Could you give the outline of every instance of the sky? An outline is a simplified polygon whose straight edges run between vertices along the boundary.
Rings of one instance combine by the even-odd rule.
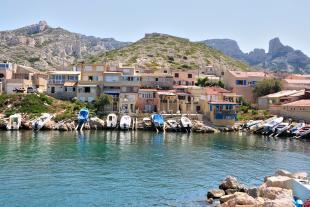
[[[45,20],[51,27],[61,27],[73,32],[100,37],[112,37],[121,41],[135,41],[143,37],[145,33],[158,32],[188,38],[193,41],[217,38],[227,38],[236,40],[243,51],[248,52],[256,48],[268,49],[268,41],[275,37],[279,37],[282,43],[301,50],[310,57],[310,0],[186,0],[0,0],[0,30],[8,30],[18,28]]]

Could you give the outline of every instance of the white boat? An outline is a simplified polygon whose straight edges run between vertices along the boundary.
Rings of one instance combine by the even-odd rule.
[[[270,136],[274,136],[277,137],[283,133],[284,132],[288,130],[291,125],[292,124],[288,123],[282,122],[284,123],[281,123],[275,127],[273,128],[272,133]]]
[[[284,118],[282,117],[278,117],[278,118],[271,120],[273,121],[268,122],[264,125],[263,132],[262,134],[269,135],[271,132],[272,134],[272,129],[281,123],[282,123]]]
[[[249,130],[255,133],[259,133],[262,129],[263,130],[265,124],[266,124],[272,121],[278,117],[274,116],[272,117],[267,119],[257,124],[252,126],[248,129],[251,129]]]
[[[177,121],[173,119],[168,119],[166,122],[165,126],[167,131],[167,129],[170,130],[177,131],[179,129],[179,125]]]
[[[250,130],[250,128],[255,126],[260,123],[264,121],[261,120],[252,120],[250,121],[243,126],[244,129],[246,129]]]
[[[303,122],[299,123],[297,123],[294,127],[289,130],[288,133],[290,136],[295,136],[299,130],[306,126],[307,125]]]
[[[187,131],[192,130],[190,129],[194,126],[193,125],[190,119],[184,116],[182,116],[180,120],[180,124],[182,128],[183,129]]]
[[[152,122],[150,118],[146,117],[144,118],[143,119],[143,127],[146,129],[152,128]]]
[[[9,120],[6,126],[7,130],[18,130],[20,128],[21,122],[22,117],[21,114],[13,114],[15,115],[11,115],[9,118]]]
[[[37,131],[43,128],[43,126],[53,118],[53,115],[52,115],[48,113],[42,113],[42,115],[38,118],[33,121],[32,122],[32,126],[33,130],[36,130]]]
[[[117,115],[113,113],[109,113],[111,114],[108,114],[107,119],[107,126],[106,124],[107,128],[116,128],[117,126]]]
[[[123,115],[120,120],[120,128],[124,130],[129,129],[131,128],[132,120],[130,116],[128,115]]]

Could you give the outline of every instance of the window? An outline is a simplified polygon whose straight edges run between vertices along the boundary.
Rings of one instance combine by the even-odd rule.
[[[104,71],[104,67],[102,66],[96,66],[96,71]]]
[[[236,85],[246,85],[247,83],[247,81],[245,80],[236,80]]]
[[[174,77],[175,75],[175,78],[177,78],[179,77],[179,73],[175,73]]]
[[[84,90],[85,93],[90,93],[90,87],[85,87]]]
[[[92,71],[92,66],[85,66],[85,71]]]
[[[88,76],[88,80],[91,81],[93,81],[93,76]]]
[[[155,78],[155,81],[158,82],[159,78]]]
[[[192,74],[188,74],[188,78],[192,78]]]
[[[164,73],[167,73],[167,70],[164,70]]]

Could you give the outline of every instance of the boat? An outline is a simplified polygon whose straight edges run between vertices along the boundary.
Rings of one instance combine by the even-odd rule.
[[[20,128],[21,122],[22,117],[21,114],[13,114],[15,115],[11,115],[9,118],[9,120],[6,126],[7,130],[18,130]]]
[[[120,120],[120,129],[127,130],[131,128],[133,126],[131,126],[132,124],[132,120],[130,116],[128,115],[123,115]]]
[[[169,131],[179,131],[180,127],[178,122],[176,120],[172,119],[168,119],[166,122],[165,129]]]
[[[182,130],[189,132],[193,126],[193,125],[190,119],[184,116],[182,116],[180,120],[180,124],[182,128]]]
[[[268,122],[265,124],[264,125],[262,134],[265,135],[270,135],[272,132],[273,128],[280,124],[281,123],[282,123],[284,118],[282,117],[278,117],[272,120],[273,121]]]
[[[50,121],[53,117],[54,116],[48,113],[42,113],[42,115],[38,118],[33,121],[32,122],[32,126],[33,130],[38,131],[43,128],[46,123]]]
[[[164,120],[161,114],[152,114],[151,117],[152,124],[155,129],[158,130],[163,130],[164,128]]]
[[[301,138],[299,139],[309,138],[310,136],[310,125],[305,125],[307,126],[302,127],[296,134],[295,138]]]
[[[245,123],[242,127],[242,129],[250,129],[251,127],[256,125],[262,122],[262,120],[250,120],[249,122]]]
[[[143,128],[146,129],[151,129],[152,127],[152,122],[150,118],[146,117],[144,118],[143,119]]]
[[[84,125],[88,120],[89,114],[89,110],[87,108],[83,108],[79,111],[78,118],[78,123],[76,129],[76,130],[80,129],[81,130],[83,129]]]
[[[272,129],[272,132],[270,136],[278,137],[279,136],[290,128],[291,124],[290,123],[286,123],[284,122],[282,123],[281,123]]]
[[[296,136],[298,131],[302,128],[306,126],[307,125],[303,122],[299,123],[298,122],[295,126],[288,130],[287,135],[292,136]]]
[[[113,113],[109,113],[111,114],[108,114],[106,123],[107,123],[106,127],[109,128],[116,128],[117,126],[117,115]]]
[[[263,131],[265,124],[266,124],[272,121],[278,117],[274,116],[272,117],[267,119],[257,124],[250,127],[249,130],[254,133],[261,133]]]

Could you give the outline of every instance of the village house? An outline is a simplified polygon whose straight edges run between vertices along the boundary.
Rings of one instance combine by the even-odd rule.
[[[258,108],[261,109],[271,109],[270,106],[274,107],[273,108],[277,105],[281,105],[282,104],[291,102],[296,101],[300,99],[304,96],[305,91],[303,90],[283,90],[276,93],[266,95],[258,98]]]
[[[166,90],[174,88],[173,87],[173,76],[168,74],[159,73],[155,73],[151,74],[152,73],[142,73],[140,74],[141,80],[141,88],[153,88]]]
[[[1,88],[1,92],[10,93],[16,93],[17,91],[22,93],[38,91],[38,92],[42,92],[46,91],[47,78],[47,74],[33,68],[25,66],[9,63],[0,63],[0,76]]]
[[[81,72],[81,77],[78,83],[77,90],[77,96],[78,100],[85,102],[93,102],[99,95],[102,90],[103,86],[103,76],[105,69],[105,65],[103,64],[82,64],[76,67],[76,69]]]
[[[46,93],[50,96],[60,99],[65,100],[70,100],[76,97],[77,97],[77,88],[78,82],[80,79],[81,72],[77,71],[50,71],[48,74],[48,78],[47,89]]]
[[[287,90],[301,90],[306,88],[310,88],[310,75],[292,74],[291,74],[281,81],[282,89]]]
[[[139,109],[139,112],[148,113],[157,112],[158,110],[157,105],[158,107],[159,101],[159,100],[156,95],[157,91],[157,89],[153,89],[155,88],[151,89],[139,89],[138,92],[137,108]]]
[[[282,105],[280,111],[279,110],[279,115],[289,118],[292,118],[299,121],[303,121],[310,122],[310,99],[303,99],[301,100],[300,100],[285,104]]]
[[[171,73],[173,77],[173,81],[175,85],[179,85],[194,86],[196,81],[197,81],[198,77],[198,70],[187,70],[183,69],[185,70],[172,70]]]
[[[225,87],[226,88],[231,91],[237,94],[237,95],[241,95],[247,102],[254,103],[253,89],[258,81],[260,81],[266,78],[271,77],[269,75],[264,72],[253,72],[233,71],[228,70],[224,72],[223,80]]]

